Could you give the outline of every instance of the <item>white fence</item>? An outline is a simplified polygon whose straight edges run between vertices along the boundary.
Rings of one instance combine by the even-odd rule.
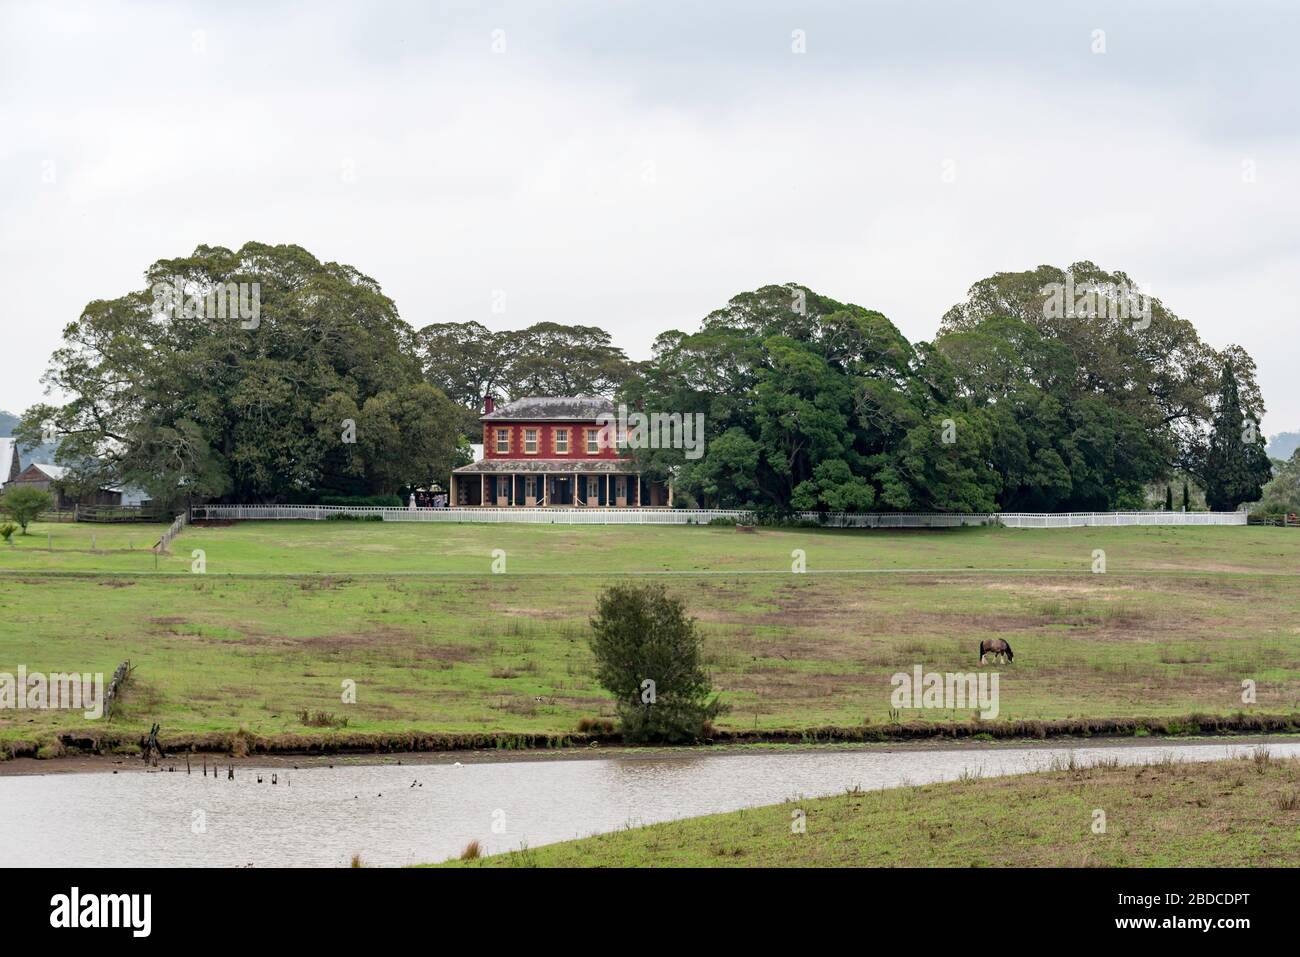
[[[1177,512],[1155,511],[1150,512],[1038,513],[1009,513],[997,515],[997,520],[1006,527],[1021,528],[1054,528],[1096,526],[1179,525],[1192,525],[1243,526],[1247,524],[1247,512]]]
[[[378,517],[387,522],[517,523],[566,524],[707,524],[717,517],[741,522],[754,521],[754,514],[745,510],[575,507],[516,508],[477,507],[424,509],[303,505],[209,505],[192,507],[194,520],[238,521],[243,520],[325,520],[331,516]],[[933,528],[1000,524],[1012,528],[1055,528],[1093,526],[1162,525],[1246,525],[1245,512],[1161,512],[1055,513],[796,513],[794,517],[829,527],[886,528]]]

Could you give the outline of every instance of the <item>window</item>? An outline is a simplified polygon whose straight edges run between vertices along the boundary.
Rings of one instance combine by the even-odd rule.
[[[599,451],[599,443],[600,429],[586,429],[587,454],[597,454]]]
[[[496,452],[499,454],[507,454],[510,450],[510,431],[506,428],[498,428],[495,433],[496,439]]]
[[[567,454],[569,451],[569,430],[566,428],[559,428],[555,430],[555,452],[558,454]]]
[[[587,490],[586,497],[590,503],[598,501],[599,495],[599,479],[595,476],[587,476]]]
[[[539,430],[534,428],[524,430],[524,450],[526,454],[536,454],[538,450],[538,434]]]

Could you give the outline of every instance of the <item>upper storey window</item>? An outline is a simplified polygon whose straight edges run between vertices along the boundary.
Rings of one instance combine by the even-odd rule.
[[[497,454],[507,454],[510,450],[510,430],[507,428],[499,428],[495,430],[495,445]]]
[[[569,429],[565,428],[557,428],[555,431],[555,452],[558,454],[567,454],[569,451]]]
[[[526,428],[524,431],[524,452],[527,454],[536,454],[538,450],[538,442],[539,430],[535,428]]]

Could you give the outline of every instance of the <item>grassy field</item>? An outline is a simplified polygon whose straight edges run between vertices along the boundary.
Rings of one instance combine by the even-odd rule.
[[[204,551],[207,575],[490,575],[494,550],[505,551],[508,574],[600,575],[629,573],[726,574],[730,572],[790,573],[793,549],[803,549],[809,573],[933,570],[1091,574],[1094,549],[1105,550],[1108,574],[1178,574],[1199,577],[1228,574],[1300,574],[1300,537],[1290,530],[1264,527],[1161,527],[1022,530],[979,528],[936,530],[862,530],[766,529],[745,536],[728,527],[330,522],[244,522],[225,527],[190,527],[158,563],[159,573],[190,575],[193,549]],[[29,537],[14,536],[14,548],[0,547],[0,572],[31,571],[150,574],[156,570],[151,547],[163,530],[163,526],[68,524],[31,525]]]
[[[1174,762],[1138,767],[1101,766],[841,795],[648,826],[454,864],[475,867],[878,867],[903,866],[998,867],[1037,866],[1094,867],[1251,867],[1300,865],[1300,762],[1255,756],[1220,762]],[[798,811],[803,813],[804,833],[791,830]],[[1094,832],[1097,811],[1104,812],[1104,833]]]
[[[302,721],[302,711],[328,713],[337,731],[572,732],[580,719],[612,714],[607,696],[592,680],[586,625],[601,587],[628,574],[655,574],[684,599],[705,633],[708,665],[732,710],[718,724],[735,730],[857,725],[890,719],[890,675],[920,665],[928,671],[970,671],[981,637],[1006,637],[1017,651],[1014,665],[999,667],[1001,718],[1034,719],[1300,711],[1300,533],[1278,528],[974,529],[931,532],[769,530],[743,535],[729,528],[267,522],[189,529],[155,567],[150,546],[162,529],[150,526],[37,525],[11,549],[0,544],[0,671],[111,671],[128,658],[137,670],[129,695],[109,728],[135,730],[157,720],[167,733],[247,730],[266,735],[320,732]],[[87,731],[87,721],[64,712],[0,711],[0,742],[43,740],[60,729]],[[968,720],[970,713],[932,709],[901,714],[904,720]],[[804,550],[809,574],[791,574],[791,552]],[[1257,703],[1242,704],[1241,683],[1256,681]],[[1094,549],[1106,551],[1107,573],[1091,573]],[[506,554],[506,574],[490,573],[495,548]],[[341,703],[342,682],[356,682],[356,704]],[[194,549],[204,552],[206,574],[191,573]]]

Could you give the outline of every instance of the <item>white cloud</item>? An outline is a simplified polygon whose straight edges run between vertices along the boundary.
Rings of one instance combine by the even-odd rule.
[[[637,23],[585,5],[552,8],[548,19],[523,8],[310,6],[244,8],[8,6],[0,18],[0,252],[8,307],[0,324],[7,360],[0,407],[18,410],[39,398],[38,377],[64,326],[89,301],[135,288],[147,264],[206,243],[293,242],[376,277],[412,325],[464,318],[514,328],[545,319],[602,325],[638,357],[665,328],[690,328],[735,292],[789,279],[887,313],[912,340],[931,337],[943,312],[976,280],[994,272],[1089,259],[1145,283],[1216,346],[1239,341],[1258,359],[1272,431],[1300,427],[1300,337],[1296,337],[1298,196],[1295,126],[1234,113],[1232,97],[1205,100],[1204,81],[1185,63],[1196,37],[1168,43],[1111,9],[1106,58],[1086,55],[1089,26],[1066,17],[962,25],[956,8],[927,33],[902,5],[844,25],[824,6],[798,21],[778,3],[691,18],[628,12]],[[1231,32],[1205,53],[1276,80],[1282,66]],[[808,54],[789,53],[789,28],[807,24]],[[507,29],[508,53],[491,53],[491,28]],[[507,314],[490,312],[495,289],[507,291]],[[1240,181],[1245,158],[1256,162],[1256,182]],[[56,182],[41,182],[45,160],[56,163]]]

